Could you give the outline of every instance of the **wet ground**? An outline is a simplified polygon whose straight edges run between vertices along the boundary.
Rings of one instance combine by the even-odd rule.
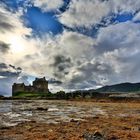
[[[26,100],[8,101],[0,100],[0,140],[20,140],[25,139],[32,140],[52,140],[50,139],[57,140],[79,140],[86,139],[85,134],[91,134],[96,132],[94,131],[99,131],[102,135],[104,139],[113,140],[117,139],[128,140],[126,139],[133,140],[140,140],[140,103],[107,103],[87,102],[81,101],[83,102],[73,101],[61,101],[63,100],[58,101],[38,100]]]
[[[83,105],[79,103],[66,101],[56,101],[36,100],[26,100],[14,101],[10,101],[6,100],[8,101],[0,101],[0,122],[1,126],[14,126],[22,122],[29,121],[35,121],[45,123],[58,123],[62,121],[64,122],[68,122],[72,119],[79,120],[83,120],[83,118],[88,117],[92,117],[98,115],[106,115],[106,112],[100,107],[96,105]]]

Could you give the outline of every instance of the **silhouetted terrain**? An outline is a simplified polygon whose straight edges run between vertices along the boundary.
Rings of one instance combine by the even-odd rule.
[[[50,92],[46,94],[41,94],[43,93],[36,94],[35,92],[29,93],[20,92],[16,95],[18,96],[12,96],[15,98],[25,98],[29,99],[31,98],[48,99],[80,99],[85,98],[92,99],[90,98],[104,99],[109,97],[113,98],[113,97],[117,98],[121,98],[125,97],[130,98],[140,98],[140,83],[120,83],[115,85],[105,86],[101,88],[97,89],[83,90],[79,90],[71,92],[59,91],[56,93],[52,93]],[[1,98],[3,99],[3,97],[0,97]]]
[[[140,92],[140,83],[121,83],[119,84],[107,86],[105,86],[96,90],[98,92]]]

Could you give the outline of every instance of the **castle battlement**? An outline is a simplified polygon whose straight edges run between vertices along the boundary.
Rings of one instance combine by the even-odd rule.
[[[15,94],[19,92],[32,93],[30,92],[39,93],[48,93],[49,91],[48,86],[48,82],[45,78],[45,77],[41,78],[37,78],[33,81],[33,85],[30,85],[28,86],[23,83],[14,83],[12,87],[12,96],[17,95]]]

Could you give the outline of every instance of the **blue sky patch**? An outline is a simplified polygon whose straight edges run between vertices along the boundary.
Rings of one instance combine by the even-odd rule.
[[[7,5],[7,8],[14,11],[18,11],[16,10],[20,7],[24,7],[23,6],[25,2],[25,0],[0,0],[0,2],[5,3],[3,4]]]
[[[14,9],[12,10],[17,10],[18,6],[18,1],[16,0],[2,0],[0,1],[8,6],[8,7]]]
[[[133,14],[129,13],[126,13],[122,14],[118,14],[115,18],[114,20],[120,22],[124,22],[132,20],[133,16]]]
[[[40,33],[50,33],[50,32],[54,34],[55,35],[62,32],[63,31],[63,27],[61,23],[58,22],[57,18],[56,18],[54,13],[52,12],[43,13],[39,8],[35,7],[30,7],[32,8],[28,8],[27,12],[24,16],[24,17],[27,21],[27,26],[33,29],[35,32]]]

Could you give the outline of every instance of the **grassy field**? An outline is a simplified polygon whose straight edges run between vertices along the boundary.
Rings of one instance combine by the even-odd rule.
[[[36,93],[28,92],[30,93],[23,92],[19,92],[17,93],[12,97],[19,98],[24,98],[28,97],[32,98],[43,97],[50,97],[54,96],[50,93]]]

